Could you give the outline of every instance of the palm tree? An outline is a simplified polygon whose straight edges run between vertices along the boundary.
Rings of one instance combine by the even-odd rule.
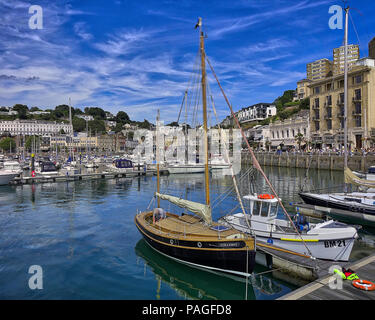
[[[299,133],[294,137],[298,145],[299,149],[300,151],[301,149],[301,145],[303,141],[304,143],[305,139],[302,133]]]

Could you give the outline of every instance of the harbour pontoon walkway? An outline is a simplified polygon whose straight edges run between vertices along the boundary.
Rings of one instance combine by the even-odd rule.
[[[353,286],[351,281],[347,280],[343,280],[341,289],[337,284],[335,289],[330,287],[330,284],[333,280],[332,274],[328,274],[323,277],[319,278],[311,283],[292,292],[278,299],[279,300],[375,300],[375,291],[367,291],[359,289]],[[360,279],[375,282],[375,254],[371,255],[353,263],[347,265],[346,268],[350,268],[356,272]]]

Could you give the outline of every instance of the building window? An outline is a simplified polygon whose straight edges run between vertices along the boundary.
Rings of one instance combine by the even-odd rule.
[[[319,94],[320,92],[320,86],[316,86],[318,87],[314,87],[314,94]]]
[[[327,130],[331,130],[332,128],[332,120],[327,120]]]
[[[361,89],[356,89],[354,93],[355,97],[355,100],[361,100]]]
[[[361,114],[361,102],[356,102],[355,105],[355,113],[357,114]]]
[[[354,77],[353,78],[353,84],[360,84],[362,81],[362,75],[358,75]]]
[[[315,131],[319,131],[320,129],[320,127],[319,122],[315,122]]]
[[[355,126],[357,127],[361,127],[361,116],[357,116],[355,120]]]
[[[315,98],[315,107],[318,108],[319,108],[319,98]]]
[[[332,96],[330,95],[328,96],[327,97],[327,105],[330,105],[328,106],[332,105]]]

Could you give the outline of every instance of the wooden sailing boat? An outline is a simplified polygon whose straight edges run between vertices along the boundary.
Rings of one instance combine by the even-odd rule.
[[[255,239],[251,236],[212,221],[210,201],[209,185],[208,149],[207,128],[206,79],[204,41],[201,18],[198,23],[200,31],[200,47],[202,78],[201,77],[203,110],[205,160],[205,204],[199,203],[160,193],[159,172],[157,176],[157,207],[152,211],[139,212],[135,217],[135,224],[149,245],[160,253],[178,261],[196,267],[216,271],[234,274],[241,276],[247,276],[252,273],[255,262]],[[166,200],[186,209],[194,214],[177,215],[160,209],[160,199]],[[157,153],[157,171],[159,167],[158,151]]]

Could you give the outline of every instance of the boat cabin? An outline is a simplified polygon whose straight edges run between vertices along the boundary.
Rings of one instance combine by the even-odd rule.
[[[258,230],[267,231],[273,231],[274,227],[273,222],[277,216],[279,205],[278,201],[273,195],[267,194],[253,194],[244,196],[244,200],[245,199],[249,201],[249,206],[250,220],[252,225],[254,229]]]
[[[47,173],[53,172],[57,172],[57,169],[54,163],[50,161],[45,161],[40,164],[40,172],[44,173],[45,172],[49,172]]]
[[[128,168],[133,168],[133,162],[131,160],[123,159],[117,159],[113,162],[115,166],[115,167],[119,169]]]
[[[375,174],[375,166],[370,166],[368,169],[368,174]]]

